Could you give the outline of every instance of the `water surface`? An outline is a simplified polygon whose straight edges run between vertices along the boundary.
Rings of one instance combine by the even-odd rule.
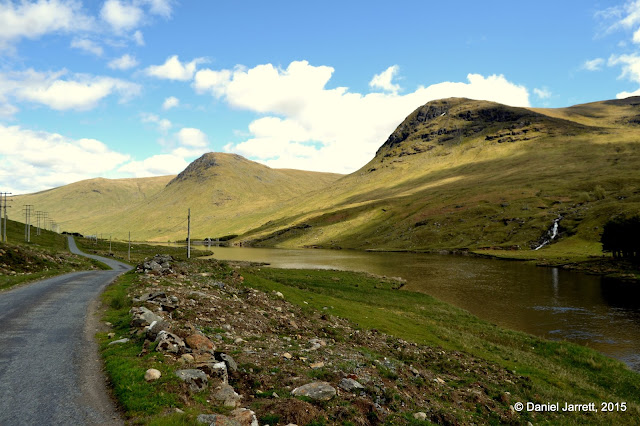
[[[407,280],[406,290],[423,292],[464,309],[483,319],[504,327],[519,330],[550,339],[572,341],[592,348],[623,361],[636,371],[640,371],[640,291],[636,285],[556,268],[537,267],[519,262],[476,258],[465,256],[451,256],[405,253],[380,253],[327,250],[297,250],[254,248],[235,248],[213,247],[214,257],[220,259],[266,262],[274,267],[287,268],[336,269],[367,272],[375,274],[401,277]]]

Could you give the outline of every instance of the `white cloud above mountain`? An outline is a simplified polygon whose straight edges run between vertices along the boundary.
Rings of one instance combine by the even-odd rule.
[[[122,102],[138,95],[142,88],[137,84],[123,80],[105,76],[93,76],[81,74],[70,75],[66,70],[54,72],[41,72],[30,69],[20,72],[0,73],[0,102],[11,97],[19,101],[44,105],[55,110],[88,110],[94,108],[101,100],[113,94],[118,94]]]
[[[196,68],[199,63],[205,62],[204,58],[196,58],[189,62],[184,63],[179,60],[178,55],[174,55],[166,59],[165,64],[159,65],[153,65],[148,67],[145,71],[147,75],[161,79],[184,81],[188,81],[192,79],[196,71]]]
[[[71,139],[55,133],[41,132],[25,129],[19,126],[6,126],[0,124],[0,156],[5,156],[0,165],[0,175],[13,177],[9,180],[11,187],[2,189],[15,194],[27,193],[67,184],[80,180],[104,175],[129,159],[129,156],[112,150],[102,142],[94,139]]]
[[[445,82],[419,87],[412,92],[400,95],[396,92],[362,94],[349,91],[347,87],[325,88],[335,70],[331,67],[310,65],[307,61],[296,61],[283,70],[268,63],[251,68],[237,67],[233,70],[198,70],[194,77],[193,86],[198,93],[209,93],[233,107],[267,115],[249,124],[250,138],[242,142],[226,144],[225,150],[259,160],[274,167],[288,167],[348,173],[365,164],[400,122],[416,108],[431,100],[449,97],[461,97],[490,100],[516,106],[529,106],[529,93],[525,87],[510,82],[502,75],[483,76],[478,74],[468,74],[466,82]],[[386,77],[378,80],[380,85],[390,84],[395,71],[390,66]]]

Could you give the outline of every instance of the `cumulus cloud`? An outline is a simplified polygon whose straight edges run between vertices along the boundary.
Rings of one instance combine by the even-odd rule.
[[[621,78],[626,78],[632,81],[640,83],[640,56],[636,54],[627,54],[625,55],[613,55],[609,58],[608,65],[610,66],[614,66],[618,65],[622,66],[622,71]]]
[[[170,18],[172,14],[172,6],[174,2],[171,0],[144,0],[149,5],[151,13],[157,15],[161,16],[165,18]]]
[[[547,99],[551,97],[553,93],[547,88],[538,89],[540,88],[534,88],[533,91],[536,96],[541,99]]]
[[[179,99],[173,96],[170,96],[164,100],[162,107],[164,110],[168,110],[172,108],[177,107],[180,103]]]
[[[149,66],[146,70],[147,75],[162,79],[185,81],[191,80],[195,73],[197,64],[205,62],[204,58],[197,58],[187,63],[182,63],[179,59],[177,55],[173,55],[166,60],[164,64]]]
[[[129,159],[128,155],[122,154],[111,150],[103,143],[94,139],[82,139],[74,140],[55,133],[38,132],[22,128],[18,126],[8,126],[0,125],[0,159],[0,179],[4,180],[3,189],[15,194],[24,193],[29,193],[74,182],[80,180],[103,175]]]
[[[603,58],[596,58],[594,59],[585,61],[583,65],[582,64],[582,68],[588,71],[597,71],[601,70],[603,65],[604,65],[605,61]]]
[[[199,129],[193,128],[183,128],[173,134],[171,141],[164,141],[165,145],[173,142],[173,147],[166,153],[155,155],[139,161],[132,161],[121,166],[118,171],[122,173],[126,173],[138,177],[142,177],[175,174],[179,173],[186,168],[190,161],[203,154],[210,151],[208,138],[205,133]]]
[[[369,86],[373,89],[378,89],[395,94],[400,90],[400,85],[392,83],[393,78],[395,77],[399,70],[399,68],[397,65],[393,65],[381,73],[375,75],[369,83]]]
[[[228,144],[224,149],[263,161],[272,167],[292,167],[313,170],[327,170],[344,173],[353,171],[365,164],[400,122],[416,108],[431,100],[448,97],[461,97],[490,100],[517,106],[529,106],[529,95],[526,88],[510,82],[502,75],[483,76],[478,74],[468,74],[466,82],[445,82],[417,88],[413,92],[401,95],[394,93],[370,93],[365,95],[348,91],[345,87],[330,89],[325,88],[335,70],[327,66],[313,66],[305,61],[293,62],[284,70],[269,64],[259,65],[250,69],[239,67],[233,70],[199,70],[195,75],[193,86],[198,93],[209,93],[234,107],[267,115],[249,125],[250,138],[242,142]]]
[[[146,113],[142,113],[141,118],[142,122],[147,123],[152,123],[157,125],[158,130],[164,133],[168,131],[172,126],[172,122],[167,119],[163,119],[154,114]]]
[[[134,32],[133,37],[133,38],[135,42],[138,46],[144,46],[145,44],[144,38],[142,32],[139,30],[138,30]]]
[[[136,58],[128,54],[124,54],[124,55],[118,58],[114,59],[108,63],[108,67],[112,69],[125,70],[131,69],[139,64]]]
[[[31,69],[23,72],[0,73],[0,100],[4,97],[11,96],[15,99],[44,105],[56,110],[88,110],[93,108],[104,98],[114,93],[119,93],[121,101],[125,101],[138,94],[141,90],[139,85],[126,81],[109,77],[100,76],[78,75],[62,78],[67,74],[66,70],[55,72],[38,72]]]
[[[144,16],[144,13],[142,9],[136,5],[118,0],[107,0],[103,5],[100,14],[101,18],[113,28],[118,33],[131,30],[139,26]]]
[[[97,56],[102,56],[104,52],[102,47],[97,44],[90,39],[82,38],[76,38],[71,41],[70,47],[74,48],[79,49]]]
[[[200,130],[196,128],[182,128],[176,135],[178,139],[181,144],[187,147],[200,148],[206,147],[209,144],[206,134]]]
[[[48,33],[61,32],[69,33],[91,29],[93,24],[93,18],[85,14],[79,2],[68,0],[39,0],[35,2],[21,2],[17,3],[6,1],[0,3],[0,48],[9,47],[11,43],[22,38],[36,39]]]
[[[145,177],[165,175],[172,175],[177,174],[186,168],[189,163],[181,156],[173,154],[158,154],[140,161],[132,161],[125,164],[118,169],[119,172],[126,173],[136,177]]]

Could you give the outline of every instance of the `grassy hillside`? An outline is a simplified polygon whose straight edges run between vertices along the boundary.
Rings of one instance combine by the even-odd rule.
[[[616,215],[637,213],[640,209],[640,131],[640,98],[622,101],[609,101],[556,110],[513,108],[489,102],[453,99],[431,102],[413,112],[382,145],[374,159],[358,171],[311,195],[302,204],[299,199],[283,207],[280,218],[256,228],[241,238],[254,244],[290,247],[313,246],[392,250],[397,249],[423,250],[492,248],[529,250],[539,244],[554,220],[560,217],[560,238],[540,251],[571,257],[601,255],[599,239],[603,223]]]
[[[114,239],[127,239],[130,230],[134,240],[163,241],[185,239],[187,232],[187,210],[191,208],[192,238],[218,237],[245,232],[261,222],[266,215],[277,209],[282,202],[333,182],[342,175],[282,169],[273,169],[233,154],[209,153],[196,160],[177,176],[166,176],[153,178],[109,180],[105,179],[94,179],[80,182],[36,194],[15,197],[15,205],[32,204],[36,210],[47,211],[61,226],[61,230],[91,234],[112,235]]]
[[[86,270],[102,268],[107,268],[105,265],[87,258],[74,255],[68,252],[67,237],[47,230],[41,230],[41,235],[36,235],[36,229],[32,227],[30,243],[25,242],[24,234],[25,228],[23,223],[7,220],[7,243],[0,242],[0,291],[15,285],[69,272],[79,270]]]

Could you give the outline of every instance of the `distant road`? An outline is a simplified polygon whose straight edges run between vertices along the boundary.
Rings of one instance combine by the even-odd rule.
[[[79,251],[73,238],[69,236],[69,245],[71,252],[100,260],[114,269],[107,271],[92,271],[71,273],[22,286],[0,293],[0,425],[18,425],[55,424],[59,425],[102,424],[119,424],[123,423],[107,393],[106,385],[94,337],[99,319],[87,313],[91,305],[94,310],[97,305],[97,298],[101,291],[120,274],[132,268],[128,265],[111,259],[85,254]]]

